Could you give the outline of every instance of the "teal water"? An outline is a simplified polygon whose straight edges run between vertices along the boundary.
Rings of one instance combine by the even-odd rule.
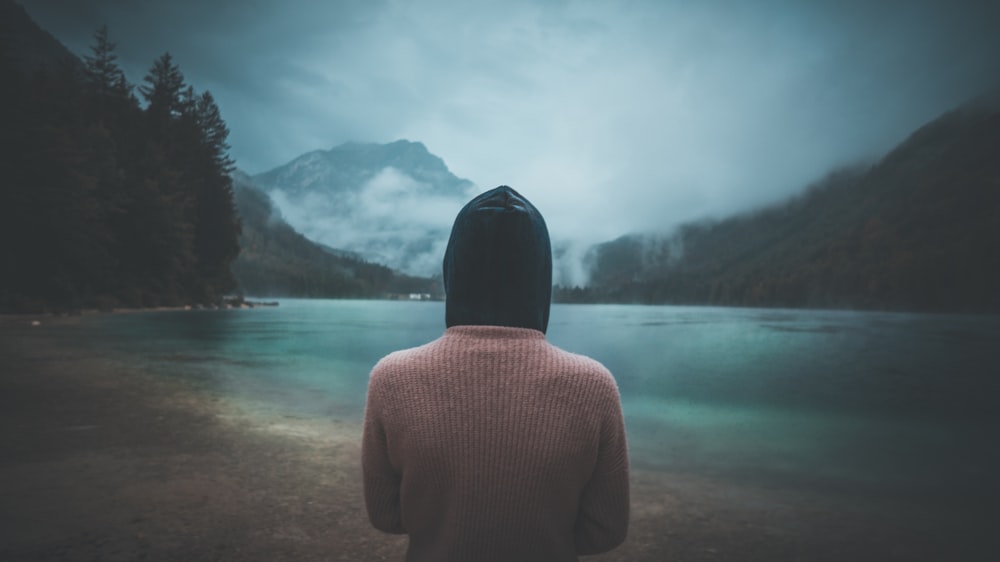
[[[1000,407],[1000,317],[620,305],[554,305],[548,337],[555,345],[599,359],[614,373],[621,390],[633,466],[644,469],[675,471],[840,493],[913,495],[950,501],[988,502],[1000,498],[993,476],[1000,468]],[[412,302],[283,300],[280,307],[245,310],[168,312],[91,317],[83,324],[87,344],[163,375],[187,378],[209,390],[281,412],[361,421],[369,369],[385,353],[431,341],[443,332],[443,303]]]

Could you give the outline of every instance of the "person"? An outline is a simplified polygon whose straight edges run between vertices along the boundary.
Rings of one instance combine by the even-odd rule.
[[[568,561],[613,549],[625,540],[629,516],[629,467],[624,423],[616,381],[598,361],[557,348],[546,340],[551,294],[552,258],[548,232],[543,217],[530,202],[508,186],[501,186],[473,198],[456,217],[443,261],[446,330],[441,337],[420,347],[391,353],[377,362],[370,375],[362,441],[362,464],[365,505],[372,526],[387,533],[408,534],[407,561]]]

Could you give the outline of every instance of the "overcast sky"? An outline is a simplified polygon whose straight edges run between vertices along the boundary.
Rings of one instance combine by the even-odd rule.
[[[169,50],[194,88],[213,92],[231,129],[232,153],[241,169],[258,174],[304,153],[349,141],[387,142],[402,138],[422,142],[457,174],[486,189],[507,183],[527,196],[545,214],[554,237],[602,241],[630,231],[668,228],[683,221],[731,213],[786,197],[837,166],[881,155],[926,121],[997,84],[1000,77],[1000,2],[975,0],[560,1],[184,0],[22,0],[32,17],[76,53],[85,54],[95,29],[106,22],[129,79],[137,84],[157,56]]]

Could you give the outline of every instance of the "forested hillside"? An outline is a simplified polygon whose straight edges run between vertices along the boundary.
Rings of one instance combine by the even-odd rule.
[[[0,0],[0,70],[5,78],[0,87],[0,182],[0,312],[67,312],[86,308],[147,307],[218,303],[224,294],[237,292],[258,296],[338,297],[378,297],[412,293],[439,295],[439,281],[399,274],[389,268],[315,244],[291,228],[244,174],[236,173],[228,154],[228,129],[210,93],[195,91],[168,53],[156,59],[138,88],[130,84],[117,62],[115,47],[105,27],[96,32],[90,54],[81,61],[35,24],[17,3]]]
[[[342,297],[382,297],[391,294],[425,293],[438,296],[440,283],[431,279],[402,275],[385,266],[366,262],[352,255],[320,246],[304,237],[285,222],[266,194],[254,186],[250,178],[237,172],[235,176],[235,198],[240,215],[243,220],[243,229],[240,241],[241,251],[232,268],[239,282],[240,291],[253,296]]]
[[[195,91],[167,52],[154,61],[139,87],[134,89],[116,63],[115,46],[104,28],[96,33],[91,53],[83,61],[70,57],[13,2],[4,2],[0,38],[0,156],[0,311],[63,311],[91,307],[141,307],[215,302],[236,285],[228,267],[238,252],[239,221],[233,206],[226,126],[210,93]],[[25,45],[46,46],[25,51]]]
[[[873,167],[838,171],[786,204],[717,222],[686,225],[670,236],[627,236],[594,248],[591,253],[591,285],[586,288],[557,288],[557,298],[566,301],[595,301],[803,307],[822,307],[969,312],[1000,312],[1000,124],[1000,103],[995,94],[970,103],[924,126]]]

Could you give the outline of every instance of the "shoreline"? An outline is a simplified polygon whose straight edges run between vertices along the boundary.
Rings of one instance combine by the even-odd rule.
[[[12,336],[10,326],[0,325],[0,359],[4,366],[0,379],[1,432],[5,446],[0,452],[0,520],[0,560],[325,560],[345,556],[349,560],[393,560],[404,549],[399,540],[371,529],[362,510],[360,472],[351,461],[359,455],[355,428],[330,421],[309,421],[311,432],[278,431],[280,426],[240,414],[222,398],[183,380],[163,378],[83,349],[54,348],[44,339],[44,327],[14,328],[25,333]]]
[[[0,559],[11,560],[402,560],[406,537],[385,535],[369,527],[360,488],[360,423],[288,414],[275,409],[248,407],[183,380],[165,378],[72,344],[65,330],[47,330],[55,324],[74,324],[81,317],[63,317],[61,322],[32,327],[0,320],[0,428],[5,446],[0,452],[0,518]],[[632,475],[632,518],[627,543],[607,554],[580,558],[585,561],[926,560],[954,559],[975,560],[989,532],[989,520],[970,528],[970,517],[956,518],[876,498],[860,504],[856,498],[729,482],[703,475],[677,474],[635,469]]]
[[[276,307],[280,305],[280,301],[276,300],[246,299],[242,297],[230,297],[222,299],[219,303],[210,305],[192,304],[173,306],[141,307],[114,307],[109,309],[91,308],[82,308],[59,312],[0,312],[0,320],[7,318],[19,319],[28,318],[76,318],[87,316],[114,314],[203,310],[225,310],[248,309],[267,307]]]

